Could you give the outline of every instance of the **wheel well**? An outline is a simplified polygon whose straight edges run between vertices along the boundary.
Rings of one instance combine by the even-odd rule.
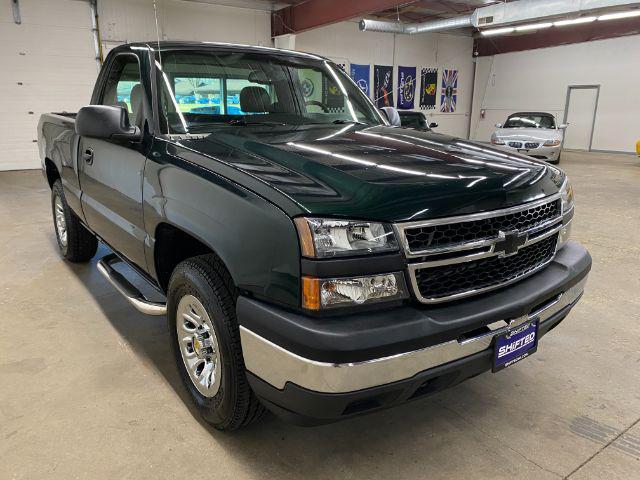
[[[55,181],[61,177],[56,166],[51,159],[45,158],[45,164],[46,174],[49,186],[52,188]]]
[[[179,263],[187,259],[195,256],[215,253],[212,249],[191,235],[170,224],[162,223],[156,227],[154,254],[154,259],[157,279],[160,287],[166,292],[172,272]]]

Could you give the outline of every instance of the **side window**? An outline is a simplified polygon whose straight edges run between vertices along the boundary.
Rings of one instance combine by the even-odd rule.
[[[175,95],[175,99],[181,112],[185,113],[204,114],[222,114],[224,107],[222,101],[222,82],[220,78],[197,77],[189,77],[177,76],[173,79]]]
[[[305,103],[306,113],[343,113],[346,111],[344,97],[342,91],[333,79],[323,74],[319,70],[307,68],[299,68],[297,70],[301,88]]]
[[[137,58],[133,55],[124,54],[116,57],[112,64],[107,78],[102,96],[98,103],[104,105],[125,107],[129,115],[129,120],[132,125],[141,125],[143,118],[143,93],[140,76],[140,70]]]

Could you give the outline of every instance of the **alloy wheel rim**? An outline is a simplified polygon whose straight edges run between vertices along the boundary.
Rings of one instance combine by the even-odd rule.
[[[56,195],[54,202],[54,212],[56,229],[60,243],[61,243],[62,247],[66,247],[67,243],[67,235],[66,218],[65,218],[63,205],[61,199],[59,195]]]
[[[214,397],[219,390],[221,378],[221,356],[217,337],[210,318],[202,303],[194,295],[185,295],[179,301],[176,313],[176,325],[178,344],[185,367],[193,384],[202,395],[208,398]]]

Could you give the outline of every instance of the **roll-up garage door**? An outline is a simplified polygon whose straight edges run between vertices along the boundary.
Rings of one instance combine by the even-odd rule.
[[[37,136],[36,131],[40,113],[55,111],[77,111],[80,107],[89,103],[94,82],[97,76],[97,69],[93,39],[90,2],[79,0],[18,0],[21,24],[15,22],[11,0],[0,2],[0,170],[9,170],[39,168],[40,164],[36,142]]]

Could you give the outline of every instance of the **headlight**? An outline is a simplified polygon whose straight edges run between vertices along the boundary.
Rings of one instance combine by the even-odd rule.
[[[309,277],[302,277],[302,307],[309,310],[321,310],[339,307],[355,306],[393,300],[399,300],[407,298],[406,287],[402,273],[392,273],[350,278],[343,278],[321,279]]]
[[[563,224],[558,236],[556,251],[559,250],[565,245],[569,239],[571,231],[571,222],[573,217],[574,197],[572,186],[568,178],[566,176],[560,191],[562,204]]]
[[[361,255],[394,251],[398,251],[398,244],[391,225],[382,223],[358,221],[315,218],[296,218],[295,221],[301,245],[301,252],[304,257],[315,258],[325,258],[339,256]]]
[[[502,140],[494,136],[492,136],[491,139],[491,143],[494,145],[505,145],[505,142]]]
[[[561,141],[559,140],[546,140],[543,145],[543,146],[552,147],[557,146],[561,144]]]
[[[562,212],[565,213],[572,209],[574,205],[574,196],[573,189],[571,183],[566,176],[565,179],[560,190],[561,197],[562,201]]]

